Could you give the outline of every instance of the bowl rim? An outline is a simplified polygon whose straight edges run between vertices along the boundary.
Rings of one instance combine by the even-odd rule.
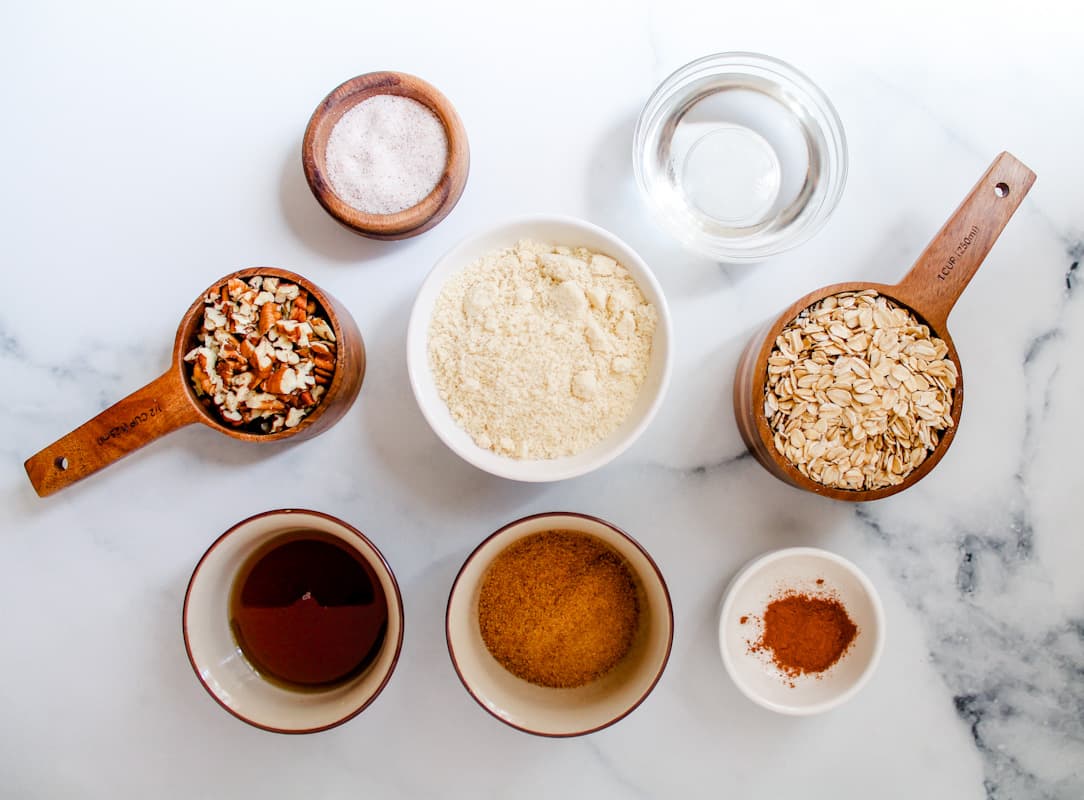
[[[512,521],[499,528],[480,542],[471,552],[463,562],[450,589],[445,611],[445,633],[448,652],[455,672],[467,692],[478,705],[497,720],[521,732],[548,738],[570,738],[592,734],[615,724],[636,710],[653,691],[661,679],[669,662],[672,651],[675,625],[672,599],[665,579],[658,565],[645,548],[634,538],[616,525],[596,516],[573,511],[554,511],[531,514]],[[605,723],[586,729],[567,732],[555,732],[541,731],[517,724],[495,713],[476,692],[464,675],[456,658],[450,621],[451,604],[466,569],[489,543],[506,534],[511,529],[524,523],[550,517],[569,517],[586,520],[605,526],[626,540],[642,554],[652,569],[665,598],[667,627],[667,642],[664,655],[650,683],[636,700],[625,710]]]
[[[795,716],[808,716],[828,711],[844,703],[860,691],[872,677],[880,660],[884,647],[886,621],[882,602],[874,584],[858,566],[848,559],[825,549],[809,546],[796,546],[772,550],[755,557],[743,565],[729,582],[724,592],[718,617],[718,644],[724,668],[734,684],[747,698],[762,707],[781,714]],[[870,601],[873,611],[874,642],[871,656],[867,665],[852,684],[833,698],[808,706],[800,706],[774,702],[758,694],[740,678],[725,637],[725,622],[732,613],[738,591],[752,576],[771,563],[796,556],[820,558],[841,567],[856,579]]]
[[[254,727],[270,732],[291,735],[299,735],[319,732],[339,726],[359,715],[382,693],[395,671],[401,654],[404,639],[405,617],[401,591],[394,573],[380,549],[367,537],[353,526],[330,514],[305,508],[280,508],[254,514],[234,524],[214,540],[198,561],[188,582],[182,610],[182,631],[187,658],[200,684],[215,702],[234,717]],[[393,657],[380,683],[361,705],[330,723],[309,728],[284,728],[263,723],[239,713],[224,702],[204,679],[191,648],[188,613],[190,597],[199,572],[214,550],[239,528],[264,517],[293,514],[304,514],[319,517],[338,525],[359,538],[370,547],[387,573],[392,587],[399,620],[399,631]]]
[[[668,74],[655,86],[638,115],[634,131],[631,150],[635,180],[641,195],[657,224],[685,248],[703,256],[739,264],[757,264],[805,244],[824,228],[840,202],[848,180],[850,156],[845,127],[836,107],[818,83],[788,61],[757,51],[736,50],[709,53],[682,64]],[[647,127],[658,113],[659,105],[676,92],[685,77],[712,66],[720,75],[733,75],[747,68],[760,69],[773,73],[779,85],[807,94],[827,123],[824,131],[827,148],[835,159],[836,185],[824,195],[804,226],[795,237],[779,246],[736,249],[729,245],[699,236],[692,227],[682,227],[676,219],[659,207],[651,191],[641,163],[641,153],[647,145]]]
[[[605,466],[621,455],[637,441],[654,419],[668,392],[673,366],[673,325],[666,296],[652,269],[633,247],[611,231],[575,216],[559,214],[528,214],[503,219],[461,239],[439,257],[424,279],[415,296],[407,326],[406,347],[408,379],[417,405],[430,428],[449,450],[474,467],[498,477],[528,483],[548,483],[582,476]],[[483,463],[479,456],[483,450],[472,442],[470,448],[461,448],[452,438],[443,421],[437,419],[436,411],[422,400],[421,377],[425,371],[431,372],[428,355],[428,331],[431,318],[431,307],[422,319],[421,298],[436,286],[436,292],[456,272],[469,266],[473,259],[454,266],[451,260],[461,251],[469,249],[478,242],[512,228],[546,224],[565,225],[586,231],[605,240],[622,254],[624,267],[633,262],[639,275],[632,275],[637,285],[645,284],[654,294],[658,321],[652,344],[652,355],[662,338],[664,346],[660,359],[661,373],[655,395],[639,421],[628,433],[593,459],[582,464],[558,469],[553,466],[562,459],[521,461],[505,457],[496,464]],[[516,465],[539,465],[537,472],[526,474]]]

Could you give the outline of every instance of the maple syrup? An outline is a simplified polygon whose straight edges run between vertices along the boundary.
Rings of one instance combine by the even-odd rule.
[[[360,675],[377,657],[385,638],[388,620],[388,602],[378,577],[364,557],[336,536],[312,530],[298,530],[278,536],[254,553],[240,570],[232,588],[229,611],[232,633],[246,658],[262,677],[284,688],[296,690],[318,690],[337,686]]]

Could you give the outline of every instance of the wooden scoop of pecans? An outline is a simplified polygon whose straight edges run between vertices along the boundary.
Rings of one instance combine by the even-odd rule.
[[[275,277],[255,276],[246,281],[234,277],[206,296],[200,345],[192,349],[183,359],[191,365],[190,381],[197,395],[214,408],[227,424],[260,433],[272,433],[295,427],[319,402],[333,376],[337,342],[330,324],[319,314],[321,310],[305,289]]]

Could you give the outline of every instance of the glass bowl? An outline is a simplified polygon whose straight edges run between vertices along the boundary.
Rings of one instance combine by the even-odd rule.
[[[847,178],[847,148],[842,123],[826,95],[802,73],[778,59],[754,53],[735,52],[705,56],[680,68],[661,83],[642,110],[634,133],[633,160],[638,185],[654,215],[667,230],[692,251],[726,262],[756,262],[804,243],[822,227],[838,203]]]

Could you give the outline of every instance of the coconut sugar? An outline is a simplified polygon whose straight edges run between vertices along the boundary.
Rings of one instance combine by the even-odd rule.
[[[614,549],[591,536],[567,529],[536,533],[515,542],[496,556],[482,580],[478,602],[478,620],[482,639],[493,657],[510,672],[528,682],[551,688],[573,688],[585,685],[607,674],[630,652],[641,622],[637,584],[627,563]]]
[[[444,171],[449,151],[447,134],[439,118],[425,105],[412,99],[396,95],[376,95],[357,104],[343,114],[332,130],[327,143],[325,159],[328,177],[334,192],[346,203],[362,213],[381,215],[393,214],[418,204],[436,187]]]
[[[517,459],[550,459],[582,452],[615,431],[630,413],[647,374],[657,314],[626,269],[610,257],[581,248],[558,247],[522,240],[516,246],[487,254],[447,280],[437,300],[429,328],[429,357],[438,391],[458,424],[483,448]]]

